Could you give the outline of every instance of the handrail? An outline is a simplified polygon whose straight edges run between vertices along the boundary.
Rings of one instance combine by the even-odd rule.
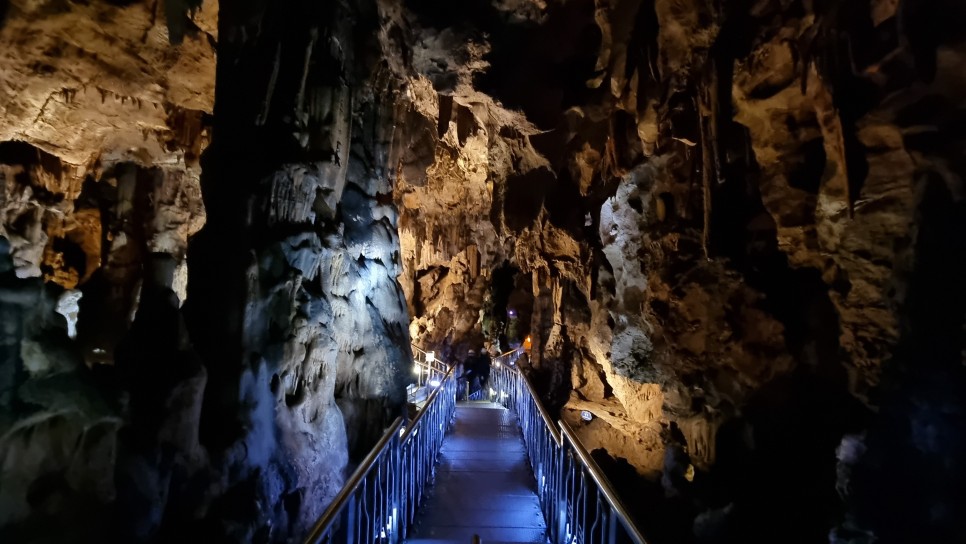
[[[521,350],[520,348],[516,348],[500,354],[494,358],[498,358],[508,356],[512,354],[520,352]]]
[[[441,383],[430,396],[425,405],[402,435],[400,442],[399,458],[399,466],[401,470],[399,486],[400,525],[396,536],[405,538],[424,496],[426,489],[436,475],[436,462],[444,440],[446,431],[455,414],[457,388],[454,368],[449,368]]]
[[[405,537],[427,485],[435,475],[435,463],[442,445],[444,433],[455,413],[456,386],[453,369],[449,369],[408,427],[404,427],[403,419],[397,417],[343,487],[310,532],[305,542],[313,544],[356,543],[398,543]]]
[[[340,512],[345,506],[350,496],[357,491],[362,481],[373,469],[376,461],[384,452],[386,448],[398,435],[404,419],[398,416],[393,422],[346,482],[310,532],[307,541],[312,541],[323,533],[324,529],[331,525]]]
[[[583,465],[588,468],[588,472],[598,488],[603,494],[609,505],[617,515],[616,519],[620,521],[624,528],[635,542],[646,542],[638,529],[631,521],[632,519],[609,481],[576,436],[571,426],[561,419],[559,423],[563,435],[570,444]]]
[[[430,382],[432,378],[441,379],[446,375],[448,368],[446,364],[438,359],[431,361],[425,361],[427,352],[419,348],[413,344],[412,347],[415,353],[413,360],[414,366],[413,370],[416,375],[416,390],[417,390]],[[414,391],[409,391],[409,402],[413,402],[413,397]],[[424,383],[424,373],[427,378]]]
[[[426,490],[435,476],[435,465],[446,431],[455,413],[457,387],[453,367],[448,369],[408,427],[397,417],[343,487],[310,532],[307,543],[397,543],[405,538]],[[488,385],[497,402],[516,412],[537,484],[537,493],[547,525],[551,542],[558,544],[590,543],[611,544],[630,541],[636,544],[646,544],[610,483],[566,422],[554,424],[528,377],[511,363],[497,366]],[[499,356],[511,356],[517,349]]]
[[[516,367],[504,365],[495,369],[493,384],[497,389],[497,401],[517,413],[531,465],[537,481],[537,493],[547,524],[551,542],[563,544],[581,543],[606,544],[621,542],[647,544],[605,475],[576,437],[571,427],[561,420],[557,426],[542,404],[529,378]]]
[[[403,441],[407,440],[410,435],[418,426],[421,420],[428,411],[424,409],[419,411],[409,427],[404,432],[402,436]],[[441,386],[434,389],[427,400],[426,405],[427,406],[434,402],[437,396],[443,388]],[[450,378],[455,370],[451,367],[447,372],[445,378]]]
[[[554,424],[552,418],[547,411],[542,402],[537,402],[535,403],[544,422],[558,446],[562,445],[562,440],[561,433]],[[520,373],[530,395],[535,399],[540,399],[529,379],[524,374]]]

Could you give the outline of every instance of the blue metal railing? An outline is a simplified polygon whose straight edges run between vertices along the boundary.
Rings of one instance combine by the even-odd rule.
[[[414,345],[412,349],[414,358],[413,372],[416,381],[407,387],[407,396],[410,403],[420,405],[422,401],[428,400],[428,393],[440,384],[443,378],[449,371],[448,366],[436,358],[434,352],[427,352]]]
[[[500,403],[517,414],[537,486],[537,495],[547,523],[549,540],[555,544],[597,543],[612,544],[627,542],[645,544],[645,540],[633,523],[607,479],[565,422],[555,424],[541,403],[530,381],[514,364],[523,350],[516,350],[495,357],[486,393],[489,399]],[[407,429],[402,418],[397,418],[338,494],[309,535],[306,543],[397,543],[405,539],[426,491],[435,476],[435,466],[447,429],[455,414],[457,380],[451,368],[443,376]]]
[[[550,542],[557,544],[586,543],[614,544],[626,542],[645,544],[645,539],[634,524],[613,488],[566,422],[560,421],[555,424],[541,403],[529,379],[512,364],[523,350],[518,350],[516,356],[508,354],[506,361],[491,370],[491,381],[495,400],[517,413],[537,486],[538,496],[548,527]]]
[[[433,389],[422,409],[407,428],[402,418],[396,418],[373,449],[349,479],[307,537],[306,543],[397,543],[404,539],[423,497],[425,490],[435,475],[435,465],[448,426],[455,412],[456,381],[450,369]]]

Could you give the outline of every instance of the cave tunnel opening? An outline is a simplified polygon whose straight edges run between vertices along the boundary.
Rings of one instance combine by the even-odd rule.
[[[803,143],[801,150],[802,154],[799,160],[793,167],[789,173],[789,184],[793,187],[800,189],[812,195],[818,194],[826,164],[826,158],[825,144],[823,138],[817,138]]]
[[[27,167],[38,165],[55,177],[60,177],[63,172],[63,164],[61,160],[55,156],[26,142],[18,141],[5,141],[0,143],[0,163],[11,165],[21,165]]]
[[[529,333],[532,310],[532,295],[530,294],[529,275],[522,274],[520,270],[508,261],[504,262],[492,271],[489,295],[490,299],[489,330],[484,330],[484,335],[489,338],[492,346],[502,352],[521,346]]]

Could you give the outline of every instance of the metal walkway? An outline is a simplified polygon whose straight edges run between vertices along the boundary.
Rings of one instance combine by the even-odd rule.
[[[547,543],[546,527],[536,492],[536,483],[529,466],[527,453],[515,414],[495,402],[471,402],[457,404],[455,423],[443,443],[435,481],[428,491],[426,501],[416,516],[413,533],[406,541],[411,544],[471,543],[474,535],[478,535],[484,544],[500,542],[513,543]]]
[[[471,544],[477,535],[483,543],[646,544],[608,481],[566,422],[555,422],[545,410],[527,376],[513,365],[523,350],[518,349],[494,358],[488,387],[480,394],[497,401],[457,403],[458,385],[454,370],[439,363],[426,351],[424,361],[414,360],[414,371],[419,374],[409,400],[419,408],[412,420],[396,419],[350,477],[307,536],[306,544]],[[423,402],[419,391],[430,393]]]

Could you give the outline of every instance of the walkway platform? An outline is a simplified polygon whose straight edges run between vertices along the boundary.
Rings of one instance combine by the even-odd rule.
[[[528,463],[527,454],[515,416],[496,402],[460,402],[456,409],[456,419],[453,429],[447,434],[441,450],[435,483],[429,490],[426,501],[417,515],[411,535],[406,541],[410,544],[471,544],[474,535],[478,535],[484,544],[507,543],[547,543],[546,528],[536,493],[536,484]]]

